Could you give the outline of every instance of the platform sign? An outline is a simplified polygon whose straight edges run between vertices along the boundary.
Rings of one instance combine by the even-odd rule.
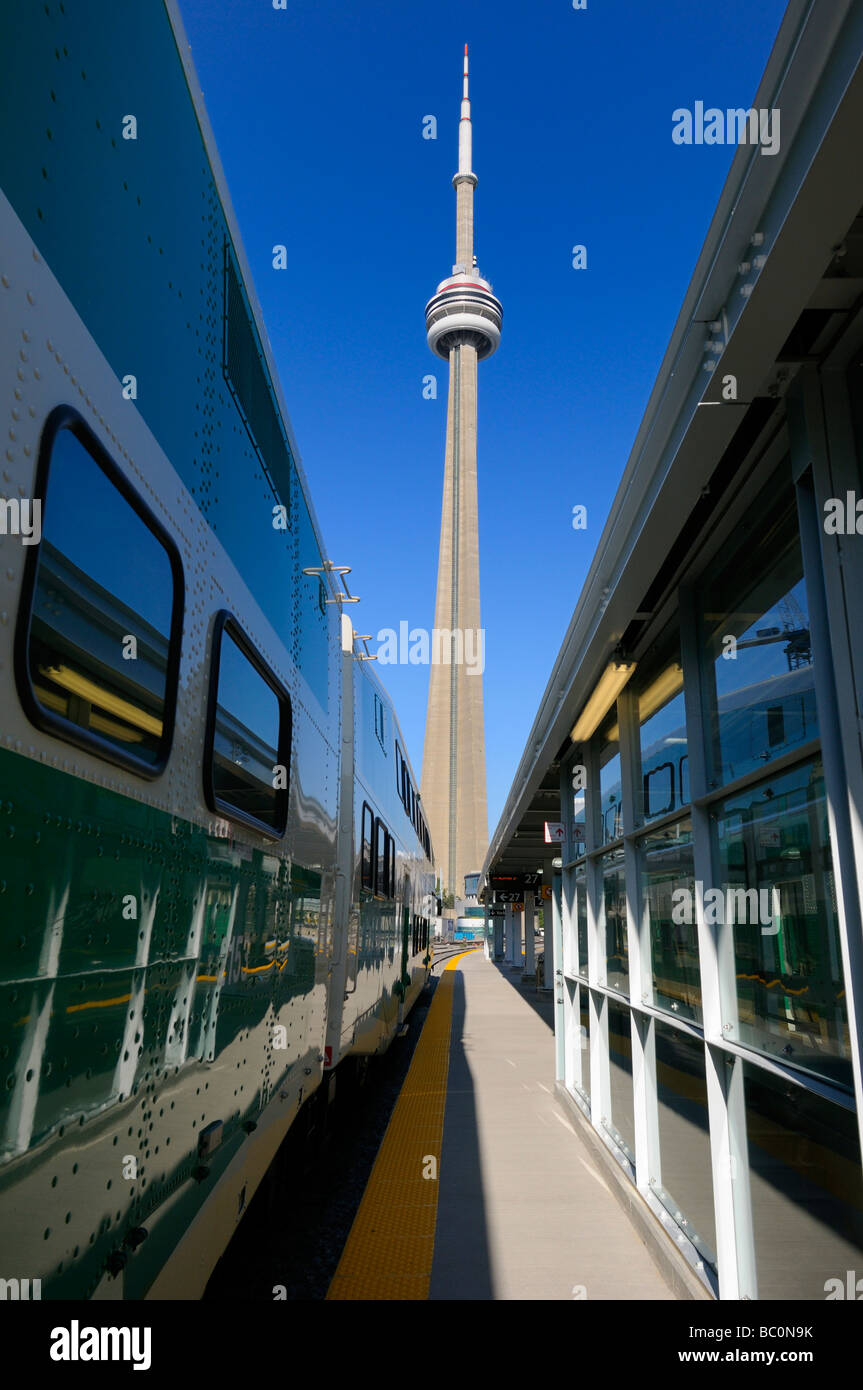
[[[559,822],[546,822],[544,825],[544,839],[546,844],[562,842],[565,838],[565,827],[563,823]]]
[[[488,885],[490,890],[497,892],[517,892],[520,897],[527,888],[538,888],[542,880],[542,872],[523,872],[508,874],[494,874],[490,876]]]
[[[522,905],[524,894],[523,890],[519,890],[505,891],[497,890],[496,895],[498,903],[502,903],[509,904],[520,909]]]
[[[489,918],[503,918],[505,915],[505,906],[491,906],[488,911]]]

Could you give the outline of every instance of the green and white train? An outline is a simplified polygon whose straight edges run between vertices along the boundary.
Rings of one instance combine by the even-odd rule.
[[[394,711],[342,613],[338,572],[327,562],[175,2],[118,5],[111,0],[7,0],[0,46],[0,386],[4,419],[0,482],[0,1278],[40,1281],[42,1298],[197,1298],[300,1108],[340,1063],[387,1047],[429,976],[434,873],[431,847]]]

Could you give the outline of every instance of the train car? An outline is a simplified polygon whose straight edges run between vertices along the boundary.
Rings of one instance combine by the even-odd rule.
[[[357,651],[334,569],[327,559],[175,2],[120,7],[107,0],[9,0],[0,55],[0,364],[5,425],[0,492],[0,1230],[5,1279],[41,1280],[42,1298],[197,1298],[299,1110],[343,1057],[382,1049],[398,1032],[429,971],[427,891],[435,881],[430,841],[418,808],[405,805],[402,769],[409,767],[391,703]]]
[[[350,865],[343,882],[347,920],[347,948],[343,955],[328,1028],[326,1062],[328,1068],[350,1055],[364,1058],[385,1048],[403,1025],[404,1018],[428,978],[431,961],[430,920],[434,905],[434,864],[430,838],[421,809],[414,776],[394,709],[363,652],[355,659],[349,620],[344,616],[343,720],[345,741],[353,741],[347,763],[354,768],[353,780],[342,787],[344,859]]]

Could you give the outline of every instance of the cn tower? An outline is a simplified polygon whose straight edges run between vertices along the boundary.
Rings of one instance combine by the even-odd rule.
[[[474,190],[478,181],[472,169],[472,129],[468,82],[468,49],[465,45],[458,170],[453,179],[456,195],[456,256],[451,275],[439,284],[425,311],[428,347],[449,364],[449,380],[443,498],[435,614],[438,642],[433,644],[421,787],[421,795],[434,846],[442,892],[464,897],[464,874],[480,871],[488,844],[482,665],[467,658],[485,650],[480,617],[477,481],[477,364],[498,349],[503,310],[489,283],[480,276],[474,253]]]

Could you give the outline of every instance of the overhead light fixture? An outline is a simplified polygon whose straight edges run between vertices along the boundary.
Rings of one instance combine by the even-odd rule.
[[[636,669],[636,663],[617,660],[610,663],[601,676],[571,731],[570,737],[573,743],[580,743],[590,738],[612,706]]]
[[[683,672],[679,663],[673,663],[654,680],[638,697],[638,709],[639,723],[644,723],[683,688]],[[619,742],[619,727],[616,723],[608,732],[608,743]]]

